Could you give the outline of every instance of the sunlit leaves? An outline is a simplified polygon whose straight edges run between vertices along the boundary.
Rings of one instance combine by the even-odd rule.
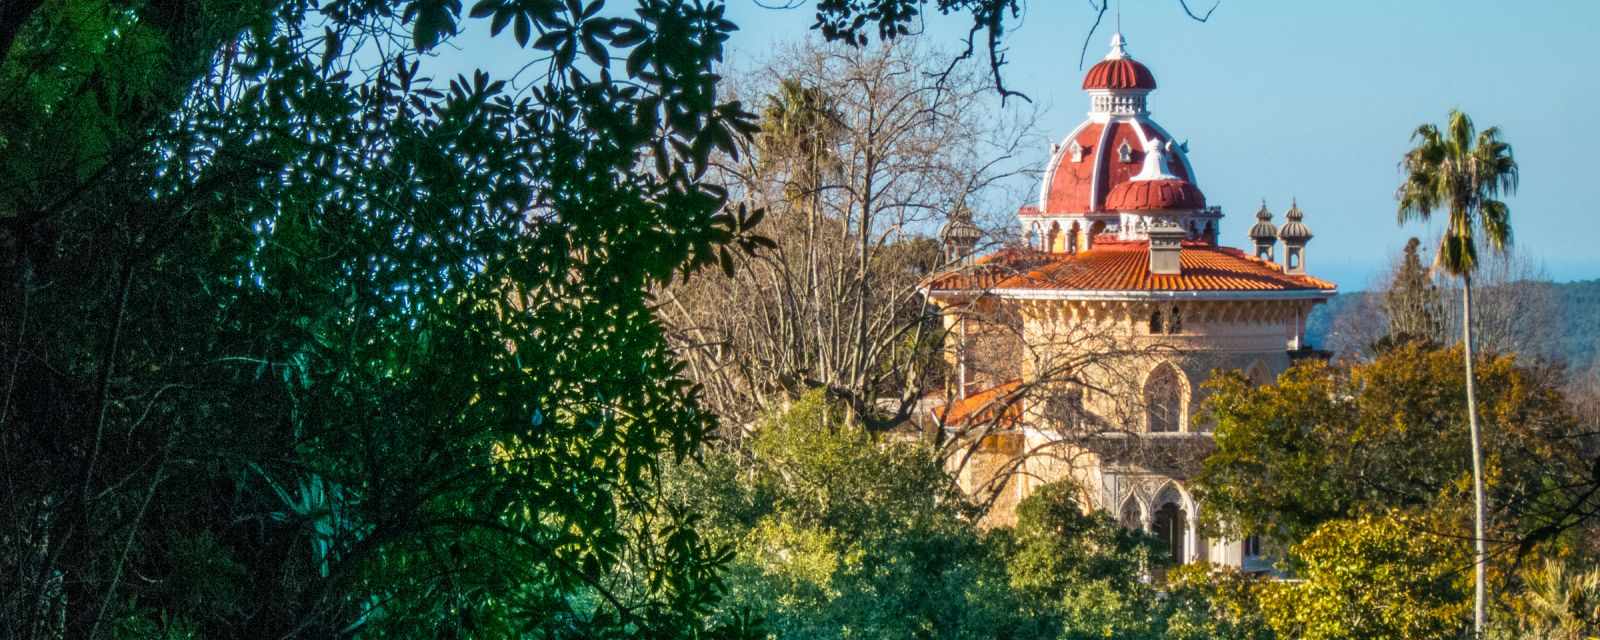
[[[1412,513],[1398,511],[1325,523],[1291,551],[1304,564],[1300,580],[1269,585],[1261,592],[1262,612],[1280,637],[1313,640],[1351,640],[1380,637],[1401,640],[1445,640],[1462,637],[1470,613],[1469,585],[1471,572],[1461,570],[1470,565],[1467,540],[1440,529],[1451,525]]]
[[[1471,493],[1466,409],[1461,402],[1465,380],[1459,349],[1439,349],[1418,341],[1395,346],[1370,363],[1344,367],[1315,362],[1294,366],[1273,384],[1256,386],[1237,373],[1213,377],[1205,408],[1216,421],[1216,451],[1206,459],[1195,488],[1210,508],[1203,514],[1215,523],[1238,528],[1233,534],[1261,533],[1287,544],[1300,540],[1324,522],[1387,509],[1458,505]],[[1481,387],[1477,398],[1488,444],[1488,492],[1500,526],[1511,527],[1545,493],[1543,478],[1585,472],[1578,449],[1559,445],[1581,437],[1559,394],[1544,374],[1504,356],[1480,359],[1475,373]]]

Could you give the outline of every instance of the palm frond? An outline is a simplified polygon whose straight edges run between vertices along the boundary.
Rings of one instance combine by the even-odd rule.
[[[1489,127],[1478,133],[1469,115],[1457,110],[1450,110],[1443,131],[1431,123],[1420,125],[1412,134],[1413,147],[1403,156],[1401,166],[1406,176],[1397,191],[1398,221],[1402,224],[1413,221],[1428,221],[1435,210],[1444,209],[1448,215],[1434,267],[1457,277],[1472,273],[1478,267],[1477,238],[1480,228],[1487,246],[1496,253],[1504,253],[1512,243],[1509,207],[1499,196],[1517,190],[1519,174],[1510,145],[1502,140],[1499,127]]]
[[[1447,230],[1441,239],[1441,245],[1435,259],[1435,268],[1456,277],[1472,273],[1476,269],[1478,262],[1475,244],[1470,234],[1464,236]]]
[[[1475,128],[1470,116],[1457,109],[1452,109],[1447,119],[1448,139],[1452,155],[1459,157],[1466,157],[1473,141]]]
[[[1509,220],[1510,213],[1509,208],[1502,200],[1487,199],[1480,203],[1479,210],[1485,240],[1489,247],[1498,254],[1503,254],[1509,249],[1513,242],[1513,234]]]

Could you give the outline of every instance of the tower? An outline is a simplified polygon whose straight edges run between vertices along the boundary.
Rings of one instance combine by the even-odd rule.
[[[1256,214],[1257,223],[1249,230],[1249,237],[1253,240],[1255,256],[1260,259],[1270,262],[1275,261],[1275,245],[1278,239],[1278,230],[1272,222],[1272,214],[1263,200],[1261,207]]]
[[[1296,202],[1292,202],[1291,207],[1286,214],[1286,222],[1279,230],[1278,237],[1285,243],[1284,273],[1291,275],[1305,275],[1304,253],[1306,244],[1312,239],[1313,235],[1310,229],[1302,222],[1304,214],[1298,207]]]
[[[946,222],[938,232],[943,251],[946,264],[970,264],[978,241],[982,235],[982,231],[972,221],[972,213],[963,200],[957,202],[951,211]]]
[[[1306,315],[1337,292],[1334,284],[1305,273],[1304,248],[1311,235],[1296,204],[1280,228],[1263,202],[1245,248],[1222,246],[1215,237],[1224,212],[1206,201],[1184,143],[1153,120],[1148,99],[1157,86],[1150,69],[1132,57],[1119,33],[1105,58],[1088,70],[1081,86],[1091,100],[1086,118],[1050,149],[1036,202],[1019,207],[1018,218],[1029,248],[1005,248],[976,260],[969,257],[978,233],[964,207],[953,211],[939,238],[946,252],[961,264],[925,279],[922,289],[942,314],[952,374],[960,389],[944,405],[931,401],[929,417],[941,426],[966,425],[978,453],[961,466],[959,484],[966,491],[998,491],[985,522],[998,525],[1014,523],[1017,503],[1041,483],[1070,478],[1085,508],[1111,511],[1126,526],[1143,529],[1168,541],[1174,562],[1211,562],[1254,572],[1272,571],[1272,561],[1250,540],[1210,539],[1196,527],[1207,505],[1186,488],[1213,436],[1204,416],[1192,410],[1200,387],[1213,370],[1237,369],[1263,380],[1287,369],[1303,351]],[[1003,374],[977,384],[968,378],[962,349],[972,335],[988,341],[986,371]],[[1279,239],[1286,244],[1286,262],[1279,266],[1274,251]],[[1093,362],[1093,367],[1062,367],[1062,363]],[[1077,428],[1079,437],[1061,437]]]

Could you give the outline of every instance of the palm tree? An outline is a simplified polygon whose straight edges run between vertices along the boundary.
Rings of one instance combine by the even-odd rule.
[[[1547,559],[1541,570],[1530,571],[1527,577],[1527,589],[1523,597],[1527,606],[1520,618],[1520,630],[1525,637],[1543,640],[1582,640],[1600,634],[1600,569],[1576,569],[1559,560]]]
[[[1512,241],[1508,206],[1497,197],[1515,192],[1519,173],[1510,145],[1501,140],[1497,126],[1476,133],[1471,118],[1458,110],[1450,111],[1444,132],[1430,123],[1418,127],[1411,137],[1415,146],[1406,153],[1400,165],[1407,177],[1397,193],[1399,223],[1428,220],[1437,208],[1449,214],[1435,259],[1435,268],[1460,278],[1463,286],[1463,343],[1465,355],[1467,404],[1471,439],[1475,512],[1475,599],[1474,632],[1481,638],[1485,627],[1485,575],[1487,562],[1481,440],[1476,407],[1473,374],[1471,277],[1478,267],[1477,235],[1481,232],[1485,243],[1497,254],[1505,254]]]

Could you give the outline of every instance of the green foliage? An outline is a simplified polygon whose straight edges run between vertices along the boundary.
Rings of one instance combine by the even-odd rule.
[[[1084,513],[1075,487],[1065,482],[1042,485],[1019,504],[1016,527],[979,531],[952,483],[926,445],[849,425],[847,408],[815,390],[801,397],[790,409],[761,423],[745,443],[706,455],[703,464],[684,464],[668,475],[670,491],[681,502],[708,515],[706,536],[735,550],[722,615],[747,608],[777,638],[988,638],[1269,640],[1275,637],[1260,614],[1255,599],[1262,583],[1234,572],[1213,573],[1208,565],[1169,570],[1163,587],[1146,578],[1147,570],[1163,570],[1157,539],[1121,526],[1104,513]]]
[[[1325,522],[1391,509],[1459,505],[1469,494],[1468,442],[1459,351],[1408,342],[1380,355],[1374,362],[1344,368],[1317,362],[1298,364],[1273,384],[1254,387],[1240,375],[1214,376],[1205,408],[1216,421],[1216,451],[1206,459],[1194,489],[1206,504],[1213,525],[1266,535],[1285,543],[1299,541]],[[1576,427],[1550,377],[1518,366],[1511,356],[1480,360],[1478,404],[1485,423],[1488,489],[1502,526],[1515,526],[1515,515],[1535,507],[1549,478],[1585,474],[1587,467],[1572,443]]]
[[[1247,576],[1234,569],[1191,564],[1167,572],[1166,595],[1166,639],[1187,639],[1272,640],[1277,637],[1261,612],[1259,595],[1272,584],[1268,579]]]
[[[1169,556],[1159,551],[1160,541],[1143,533],[1122,527],[1105,513],[1084,513],[1079,505],[1076,486],[1059,481],[1041,486],[1019,504],[1017,527],[1006,540],[1010,582],[1031,604],[1035,616],[1059,629],[1058,637],[1068,639],[1112,638],[1127,639],[1228,639],[1269,640],[1274,637],[1259,612],[1256,600],[1259,582],[1233,571],[1216,571],[1209,565],[1199,564],[1167,569],[1161,565]],[[1144,577],[1150,574],[1164,575],[1164,583],[1157,587]]]
[[[1503,637],[1527,640],[1587,640],[1600,636],[1600,571],[1590,563],[1584,564],[1547,557],[1543,562],[1530,564],[1524,571],[1524,588],[1512,601],[1512,614],[1501,625]]]
[[[545,72],[525,91],[483,74],[434,82],[422,76],[419,52],[450,40],[463,9],[458,1],[404,3],[196,0],[170,3],[44,2],[0,61],[0,343],[6,344],[0,406],[1,566],[31,568],[0,578],[0,636],[85,638],[115,630],[209,636],[710,636],[742,634],[744,621],[709,622],[726,556],[698,534],[694,515],[667,508],[655,490],[659,460],[692,456],[714,421],[700,409],[653,317],[646,291],[759,243],[747,233],[760,213],[725,208],[725,193],[699,181],[710,153],[753,131],[749,113],[715,97],[727,23],[718,4],[641,0],[630,18],[599,18],[596,4],[550,3],[521,17],[538,34],[570,33],[589,59],[580,63],[556,41]],[[625,57],[613,66],[593,45]]]
[[[746,607],[763,618],[766,628],[778,638],[868,637],[877,638],[1050,638],[1049,629],[1027,615],[1016,593],[1008,587],[1004,561],[996,546],[971,523],[966,507],[930,449],[919,443],[880,439],[846,421],[847,410],[815,390],[801,397],[788,411],[759,424],[746,449],[708,454],[703,466],[682,466],[673,484],[682,499],[711,515],[707,536],[730,544],[737,551],[729,578],[728,610]]]
[[[1459,639],[1470,625],[1471,561],[1469,540],[1439,533],[1439,523],[1429,518],[1397,511],[1324,523],[1291,550],[1304,565],[1296,581],[1267,584],[1260,595],[1261,612],[1280,637],[1313,640],[1388,638],[1399,640]]]
[[[1140,532],[1122,527],[1104,512],[1084,513],[1079,504],[1079,489],[1071,483],[1058,482],[1040,486],[1018,505],[1014,541],[1016,548],[1009,563],[1013,586],[1052,600],[1063,599],[1070,590],[1085,584],[1105,583],[1109,590],[1117,592],[1136,590],[1141,572],[1164,555],[1156,552],[1158,541]]]

